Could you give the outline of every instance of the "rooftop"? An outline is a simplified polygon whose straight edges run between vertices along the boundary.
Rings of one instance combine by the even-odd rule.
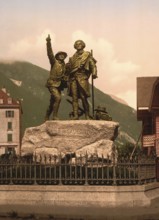
[[[5,88],[2,88],[0,91],[0,108],[9,107],[14,107],[12,106],[16,107],[20,107],[18,106],[20,105],[18,101],[14,100],[10,95],[9,92],[8,94]]]
[[[154,90],[157,83],[158,81],[159,83],[159,77],[138,77],[137,80],[137,109],[140,110],[147,109],[149,110],[151,108],[152,100],[154,94]]]

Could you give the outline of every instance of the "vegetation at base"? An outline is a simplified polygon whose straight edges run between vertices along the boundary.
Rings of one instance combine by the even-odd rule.
[[[119,145],[117,146],[117,150],[118,154],[123,155],[131,155],[134,150],[134,154],[139,154],[141,151],[141,147],[139,143],[136,147],[136,145],[129,142],[126,142],[125,144],[121,146]]]

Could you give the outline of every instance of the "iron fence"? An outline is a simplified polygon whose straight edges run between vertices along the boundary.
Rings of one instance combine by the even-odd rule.
[[[156,179],[156,168],[155,157],[147,157],[142,155],[136,155],[131,158],[125,155],[118,155],[118,158],[108,156],[107,158],[101,157],[97,155],[88,156],[87,153],[85,156],[73,157],[69,157],[62,158],[62,155],[56,156],[36,156],[29,158],[24,158],[0,159],[0,184],[22,184],[26,185],[30,184],[49,185],[116,185],[129,185],[142,184],[155,181]]]

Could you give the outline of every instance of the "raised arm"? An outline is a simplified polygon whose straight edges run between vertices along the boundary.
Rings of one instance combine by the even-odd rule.
[[[53,66],[55,62],[55,58],[52,48],[51,43],[51,39],[49,34],[48,37],[46,39],[47,53],[51,66]]]

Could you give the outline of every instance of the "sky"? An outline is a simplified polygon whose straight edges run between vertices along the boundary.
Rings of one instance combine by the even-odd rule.
[[[128,105],[136,109],[136,78],[147,76],[158,76],[159,72],[159,45],[158,41],[159,37],[159,0],[110,0],[60,0],[6,0],[0,2],[0,60],[3,62],[10,62],[16,60],[27,61],[46,69],[49,70],[50,66],[46,52],[46,38],[50,33],[52,45],[54,53],[62,50],[67,52],[68,56],[66,62],[75,52],[73,45],[75,41],[79,39],[83,40],[86,44],[85,50],[89,51],[93,50],[94,57],[97,61],[98,77],[94,82],[95,87],[96,87],[105,93],[114,95],[126,101]]]

